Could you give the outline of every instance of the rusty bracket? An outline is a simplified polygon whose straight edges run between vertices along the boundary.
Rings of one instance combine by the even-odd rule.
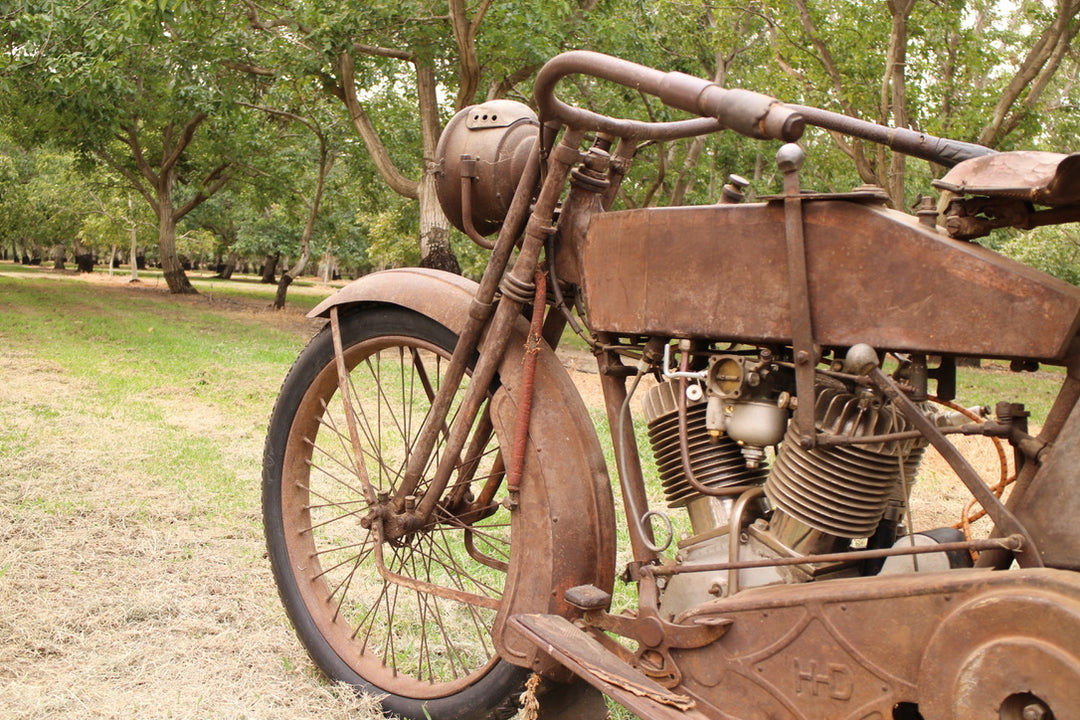
[[[374,553],[375,563],[381,577],[387,582],[416,591],[458,602],[497,611],[501,608],[502,601],[501,597],[489,597],[428,582],[396,573],[388,568],[384,559],[384,544],[381,540],[382,532],[382,519],[378,518],[372,523],[372,527],[375,531]]]
[[[712,617],[701,617],[688,624],[674,623],[662,618],[655,603],[657,592],[656,576],[649,571],[653,566],[643,566],[639,579],[639,607],[636,615],[613,614],[603,609],[610,605],[610,595],[590,586],[572,588],[563,596],[569,603],[584,611],[581,622],[586,626],[600,630],[637,642],[639,646],[633,656],[633,663],[649,677],[667,687],[676,687],[681,681],[682,674],[670,653],[671,649],[694,649],[704,647],[716,641],[726,633],[732,621],[726,618]],[[608,645],[610,649],[630,659],[628,650],[612,640]]]
[[[789,142],[777,152],[777,164],[784,176],[784,209],[791,322],[795,368],[796,390],[799,401],[794,413],[794,424],[799,436],[800,445],[805,449],[813,449],[816,439],[814,416],[814,389],[815,369],[819,352],[814,344],[803,221],[803,215],[798,174],[804,159],[804,151],[798,146]]]

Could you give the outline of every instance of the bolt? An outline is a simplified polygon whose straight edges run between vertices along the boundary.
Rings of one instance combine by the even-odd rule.
[[[1021,714],[1022,720],[1045,720],[1050,717],[1048,708],[1040,702],[1033,702],[1024,707]]]
[[[793,143],[789,143],[782,146],[777,153],[776,159],[778,167],[782,173],[787,174],[797,172],[801,167],[805,158],[805,153],[799,146]]]

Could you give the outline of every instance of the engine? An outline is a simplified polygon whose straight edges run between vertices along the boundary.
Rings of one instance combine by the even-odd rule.
[[[805,448],[798,441],[791,419],[794,383],[790,363],[779,362],[768,348],[748,354],[711,354],[706,368],[657,384],[642,399],[650,440],[668,507],[686,509],[692,530],[678,545],[677,562],[690,565],[800,557],[847,551],[857,546],[891,546],[905,509],[908,490],[922,459],[926,441],[916,438]],[[879,571],[860,562],[810,562],[719,571],[686,572],[671,576],[663,590],[661,610],[671,616],[704,601],[756,585],[800,582]],[[848,438],[893,435],[911,430],[909,423],[879,392],[852,381],[850,374],[819,372],[813,400],[816,430]],[[680,437],[680,423],[686,427],[684,439]]]

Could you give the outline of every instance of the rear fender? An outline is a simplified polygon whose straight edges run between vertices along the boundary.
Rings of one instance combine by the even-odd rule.
[[[567,588],[588,583],[610,592],[614,579],[615,556],[613,499],[606,466],[594,426],[575,386],[553,351],[544,344],[538,356],[534,394],[519,505],[512,517],[512,553],[503,606],[495,623],[494,638],[503,658],[517,665],[548,669],[548,661],[533,645],[506,623],[510,616],[520,613],[550,613],[570,617],[578,613],[562,599]],[[372,273],[353,282],[312,310],[309,317],[327,317],[331,308],[370,304],[389,304],[405,307],[431,318],[460,335],[466,321],[478,285],[462,277],[437,270],[408,268]],[[523,317],[515,326],[499,371],[501,386],[492,401],[492,417],[503,448],[511,446],[528,324]]]

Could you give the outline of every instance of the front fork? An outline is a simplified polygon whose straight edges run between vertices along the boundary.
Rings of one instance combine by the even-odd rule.
[[[503,359],[512,328],[525,305],[533,301],[533,277],[538,265],[540,252],[553,229],[550,224],[570,169],[580,157],[579,147],[583,132],[568,130],[549,158],[548,172],[526,227],[519,252],[509,272],[504,275],[539,174],[539,150],[535,149],[523,174],[476,295],[471,304],[468,321],[460,334],[441,386],[432,398],[432,406],[408,459],[403,477],[394,495],[379,503],[383,508],[377,523],[401,534],[421,529],[430,522],[455,470],[461,467],[461,460],[475,421],[486,401],[488,390]],[[445,437],[446,444],[426,492],[418,498],[416,491],[439,437]],[[453,424],[447,426],[447,419],[470,359],[478,349],[480,354]],[[376,503],[377,491],[360,472],[364,493],[371,505]],[[335,348],[339,372],[344,380],[342,350]],[[332,328],[336,333],[337,319],[335,312],[330,315]],[[347,420],[352,415],[351,403],[346,403]],[[496,303],[496,291],[502,292]]]

